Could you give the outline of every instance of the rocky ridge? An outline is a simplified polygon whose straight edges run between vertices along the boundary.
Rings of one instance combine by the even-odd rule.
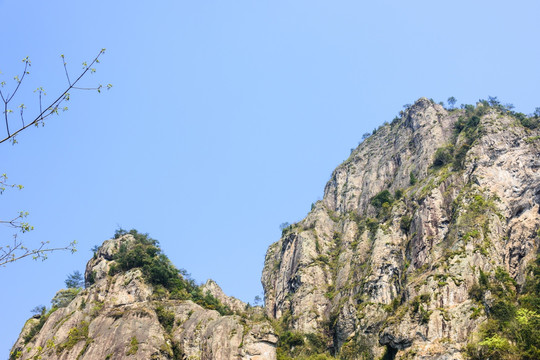
[[[119,249],[123,246],[130,248],[136,241],[133,235],[128,234],[118,238],[105,241],[87,265],[85,275],[87,287],[65,303],[38,318],[28,320],[12,350],[11,359],[122,359],[126,358],[147,359],[275,359],[275,349],[277,338],[272,327],[256,309],[246,310],[246,305],[236,299],[227,297],[215,282],[209,281],[203,288],[203,294],[211,294],[230,307],[229,315],[222,315],[216,310],[205,308],[193,301],[172,299],[162,287],[150,284],[139,267],[111,275],[118,264],[115,259]]]

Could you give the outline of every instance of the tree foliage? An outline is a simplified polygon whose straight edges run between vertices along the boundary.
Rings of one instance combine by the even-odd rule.
[[[63,289],[57,292],[56,294],[51,301],[52,307],[55,308],[60,308],[68,306],[71,302],[78,294],[81,290],[81,288],[69,288],[67,289]]]
[[[435,151],[433,163],[433,167],[437,168],[440,167],[444,166],[452,162],[454,158],[453,154],[454,150],[454,149],[453,145],[443,147],[439,148]]]
[[[391,193],[387,190],[383,190],[373,197],[370,202],[375,208],[379,209],[385,206],[390,206],[393,202],[394,200]]]
[[[452,110],[455,108],[455,105],[457,101],[455,97],[452,96],[448,98],[447,101],[449,105],[449,109]]]
[[[467,353],[471,359],[519,359],[530,360],[540,358],[540,254],[529,268],[529,275],[524,285],[519,288],[515,282],[503,268],[499,268],[492,274],[480,273],[478,284],[469,291],[470,297],[484,306],[488,319],[481,328],[477,341],[469,344],[467,348]],[[485,301],[488,291],[494,299],[489,303]]]
[[[134,268],[140,268],[146,281],[155,286],[155,289],[165,289],[171,299],[190,300],[206,308],[216,310],[222,314],[230,314],[231,310],[209,293],[204,293],[200,286],[198,286],[185,270],[179,270],[172,264],[166,255],[162,253],[157,240],[153,239],[147,234],[143,234],[133,229],[129,231],[118,229],[115,235],[115,239],[130,233],[135,238],[135,242],[130,244],[126,243],[122,244],[113,259],[117,262],[110,267],[109,275],[113,275],[122,271],[127,271]]]
[[[84,287],[84,278],[82,274],[77,270],[76,269],[73,273],[68,275],[65,281],[65,284],[67,288],[80,288]]]

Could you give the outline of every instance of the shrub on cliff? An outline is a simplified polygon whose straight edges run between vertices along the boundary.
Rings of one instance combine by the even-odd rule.
[[[478,284],[468,293],[472,298],[485,306],[488,319],[481,327],[479,335],[479,341],[468,344],[467,353],[470,359],[540,359],[540,254],[536,260],[529,268],[529,276],[518,293],[518,286],[508,273],[501,268],[497,268],[494,274],[489,275],[481,272]],[[488,305],[484,302],[484,294],[489,290],[493,299],[492,303]]]
[[[371,199],[371,203],[375,208],[379,209],[383,207],[385,203],[389,205],[393,204],[393,198],[391,194],[388,190],[383,190],[376,195]]]
[[[452,162],[454,158],[453,154],[454,150],[453,144],[448,146],[442,147],[437,149],[434,155],[433,166],[433,167],[438,168],[446,165]]]
[[[52,298],[51,302],[53,308],[58,308],[67,307],[71,302],[78,294],[81,290],[81,288],[69,288],[67,289],[63,289],[57,292],[53,299]]]

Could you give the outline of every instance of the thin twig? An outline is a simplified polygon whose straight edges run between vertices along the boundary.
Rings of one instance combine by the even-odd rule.
[[[71,85],[71,83],[67,69],[67,63],[65,62],[64,55],[61,56],[63,63],[63,67],[64,65],[65,72],[68,82],[69,85]]]
[[[74,253],[76,251],[74,247],[74,242],[65,247],[61,248],[43,249],[47,242],[42,242],[39,248],[32,250],[27,249],[23,247],[21,241],[13,247],[9,247],[8,251],[1,249],[4,254],[0,255],[0,266],[6,265],[8,263],[16,261],[29,256],[33,256],[34,259],[43,258],[45,259],[47,257],[46,253],[57,251],[61,251],[70,250]],[[17,250],[26,250],[22,255],[17,256],[13,253]]]
[[[7,107],[8,103],[6,100],[4,103],[4,110],[5,120],[6,128],[8,136],[8,139],[10,136],[9,124],[8,119],[8,111]]]
[[[99,88],[86,88],[76,87],[72,87],[72,89],[79,90],[96,90]]]
[[[23,115],[24,105],[25,104],[21,105],[20,115],[21,117],[22,125],[24,128],[24,119]]]
[[[89,65],[85,67],[83,72],[79,76],[73,83],[70,83],[69,87],[46,108],[42,111],[41,104],[41,90],[40,93],[40,114],[31,122],[25,125],[13,133],[11,135],[8,131],[8,136],[0,141],[0,144],[12,138],[22,131],[31,126],[36,124],[53,113],[58,109],[58,105],[64,100],[66,95],[78,82],[89,70],[91,70],[92,65],[98,61],[99,57],[105,52],[102,49],[99,53]],[[7,120],[7,112],[6,114],[6,122]],[[94,88],[95,90],[100,88]]]
[[[11,96],[10,98],[9,96],[6,102],[8,102],[9,103],[13,98],[17,92],[24,78],[27,73],[27,69],[29,65],[29,60],[25,59],[27,60],[22,60],[25,61],[25,68],[23,73],[20,79],[17,78],[18,83],[14,91]]]
[[[40,113],[43,113],[42,108],[42,90],[40,90],[39,93],[39,101]]]

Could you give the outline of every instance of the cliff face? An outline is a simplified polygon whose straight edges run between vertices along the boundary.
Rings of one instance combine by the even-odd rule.
[[[376,358],[386,353],[386,358],[437,359],[463,359],[466,345],[484,322],[489,309],[490,293],[474,296],[480,274],[508,273],[518,288],[525,282],[527,265],[536,258],[540,220],[540,142],[537,131],[524,127],[514,115],[500,107],[490,107],[486,103],[463,110],[448,111],[423,97],[390,124],[382,127],[353,151],[350,157],[334,171],[326,187],[323,200],[315,204],[306,218],[284,230],[282,238],[268,249],[262,276],[267,314],[295,332],[324,334],[332,353],[351,359]]]
[[[86,268],[87,289],[81,291],[72,299],[60,303],[60,308],[27,322],[13,348],[11,359],[125,359],[275,359],[275,347],[277,339],[271,326],[264,318],[261,310],[249,309],[239,300],[227,297],[213,280],[202,286],[201,293],[208,298],[208,293],[213,295],[212,302],[217,303],[216,298],[231,315],[221,315],[218,311],[206,308],[190,300],[177,300],[162,286],[150,284],[139,267],[115,274],[114,267],[118,265],[115,256],[123,245],[129,249],[136,241],[132,235],[126,235],[116,239],[105,241]]]
[[[349,158],[333,172],[322,199],[303,220],[283,230],[282,238],[268,248],[262,277],[266,307],[246,309],[245,303],[225,295],[213,280],[198,288],[178,274],[149,239],[128,233],[104,243],[86,267],[86,290],[58,292],[54,309],[28,321],[12,351],[12,358],[73,359],[303,359],[431,359],[538,358],[540,354],[540,259],[529,268],[538,255],[540,231],[540,132],[537,126],[525,126],[530,119],[489,102],[450,111],[422,97],[391,123],[381,127],[354,150]],[[512,358],[514,350],[526,355]]]

